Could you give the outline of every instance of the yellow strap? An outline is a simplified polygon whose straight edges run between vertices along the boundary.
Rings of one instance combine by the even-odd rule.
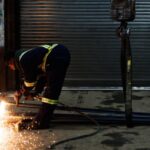
[[[24,81],[25,86],[28,87],[33,87],[36,83],[37,82],[32,82],[32,83]]]
[[[41,65],[42,70],[45,72],[46,71],[45,64],[46,66],[46,61],[48,56],[54,47],[55,47],[59,44],[54,44],[52,45],[41,45],[41,47],[43,47],[47,49],[48,49],[48,51],[45,55],[43,59],[43,63]]]
[[[58,100],[50,99],[43,97],[41,98],[41,102],[46,103],[53,105],[54,105],[58,104]]]
[[[130,58],[127,62],[127,71],[129,72],[131,68],[131,60]]]

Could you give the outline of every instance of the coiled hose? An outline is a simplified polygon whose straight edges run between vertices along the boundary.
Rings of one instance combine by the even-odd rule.
[[[95,129],[97,130],[91,133],[78,136],[73,137],[59,141],[55,143],[48,146],[47,149],[55,149],[55,147],[61,144],[63,144],[67,142],[70,142],[71,141],[80,139],[96,135],[100,130],[100,126],[98,122],[94,119],[88,115],[82,112],[78,109],[74,107],[71,107],[59,102],[59,104],[63,106],[64,108],[65,106],[65,110],[69,111],[73,111],[76,112],[82,116],[86,118],[91,122],[96,125],[97,128]]]

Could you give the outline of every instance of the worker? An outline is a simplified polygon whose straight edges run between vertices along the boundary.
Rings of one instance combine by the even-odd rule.
[[[18,128],[23,129],[27,129],[31,130],[38,129],[45,129],[49,128],[53,113],[57,105],[65,77],[70,61],[70,54],[67,48],[64,46],[60,44],[44,44],[46,45],[41,45],[31,49],[27,50],[19,50],[15,52],[9,52],[4,56],[5,61],[11,70],[18,70],[20,77],[19,76],[21,85],[16,91],[14,95],[15,100],[19,100],[22,96],[23,94],[26,98],[29,97],[34,97],[39,95],[40,93],[40,99],[42,103],[40,108],[36,116],[31,120],[21,120],[18,124]]]

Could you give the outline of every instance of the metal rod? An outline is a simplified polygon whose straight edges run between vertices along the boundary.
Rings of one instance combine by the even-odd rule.
[[[113,110],[103,110],[99,109],[81,108],[73,108],[73,110],[77,109],[78,110],[85,113],[94,119],[98,122],[102,124],[111,124],[126,125],[125,111]],[[88,119],[84,118],[81,116],[80,115],[67,113],[67,114],[60,113],[55,112],[54,114],[54,118],[52,121],[52,122],[67,123],[90,123]],[[150,125],[150,113],[138,112],[133,112],[133,125]],[[28,105],[30,107],[36,108],[36,109],[40,107],[40,104],[20,104],[22,108],[23,107],[27,107],[28,109]],[[66,107],[62,106],[58,106],[56,110],[68,111],[72,111],[72,109],[70,106],[70,110],[66,109]],[[32,116],[36,115],[36,112],[30,112],[28,113],[23,113],[25,117],[26,116]],[[15,111],[13,115],[21,115],[21,112],[15,113]],[[12,103],[11,103],[11,105],[16,105]]]

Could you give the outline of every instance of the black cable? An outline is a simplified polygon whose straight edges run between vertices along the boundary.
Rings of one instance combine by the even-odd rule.
[[[67,109],[65,110],[77,112],[78,113],[84,117],[85,117],[97,126],[97,127],[96,131],[95,131],[91,133],[78,136],[74,137],[73,137],[59,141],[51,145],[49,145],[51,146],[47,148],[49,149],[53,149],[57,146],[61,144],[63,144],[67,142],[70,142],[71,141],[80,139],[92,136],[96,134],[100,131],[100,127],[98,122],[97,121],[86,114],[82,112],[78,109],[74,107],[70,107],[64,104],[59,102],[59,104],[65,107]]]

